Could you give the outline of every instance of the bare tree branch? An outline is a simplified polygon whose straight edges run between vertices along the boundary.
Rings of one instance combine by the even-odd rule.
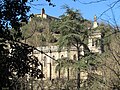
[[[42,6],[47,5],[45,3],[39,4],[34,4],[30,2],[26,2],[29,4],[33,6]]]
[[[120,66],[119,60],[117,58],[113,52],[113,50],[109,47],[110,52],[112,55],[114,59],[119,65]],[[116,53],[116,55],[117,55],[117,54]]]
[[[110,5],[111,9],[111,10],[114,22],[115,26],[115,27],[118,31],[118,25],[114,14],[113,9]]]
[[[80,3],[83,4],[90,4],[97,3],[105,1],[108,1],[106,0],[99,0],[88,2],[81,2],[80,0],[76,0]]]
[[[98,18],[96,19],[98,19],[105,13],[110,10],[114,7],[116,6],[116,3],[117,5],[120,1],[120,0],[118,0],[110,4],[108,9],[107,9],[103,12],[102,12]]]
[[[109,8],[107,8],[105,11],[102,12],[98,17],[97,19],[100,19],[101,16],[103,16],[103,14],[104,14],[113,8],[120,2],[120,0],[116,0],[111,3],[108,6],[109,6]],[[90,2],[81,2],[81,0],[75,0],[75,1],[78,1],[79,3],[81,3],[81,4],[86,4],[87,5],[87,4],[96,4],[96,3],[104,2],[109,0],[94,0],[94,1],[90,1]],[[113,15],[113,13],[112,14]],[[113,12],[113,11],[112,11]],[[114,18],[115,19],[115,18]],[[116,20],[115,21],[116,21]],[[116,22],[115,23],[116,23]]]
[[[117,73],[114,69],[109,66],[104,64],[103,66],[104,66],[111,70],[118,78],[120,81],[119,73]]]

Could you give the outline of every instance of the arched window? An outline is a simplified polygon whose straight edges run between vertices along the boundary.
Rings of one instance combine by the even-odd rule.
[[[47,59],[45,55],[43,59],[44,63],[44,67],[46,67],[47,63]]]
[[[61,55],[61,59],[62,58],[65,56]]]
[[[96,47],[99,47],[100,45],[100,39],[96,39],[95,44]]]
[[[52,62],[52,65],[55,65],[55,61],[54,59]],[[53,58],[55,59],[55,56],[53,54]]]
[[[76,54],[73,55],[73,60],[74,60],[78,59],[76,58]]]
[[[92,46],[98,47],[100,42],[100,40],[98,38],[94,39],[96,38],[92,39]]]
[[[95,42],[94,37],[92,40],[92,46],[94,46]]]

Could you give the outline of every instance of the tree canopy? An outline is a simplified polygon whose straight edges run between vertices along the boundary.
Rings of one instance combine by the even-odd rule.
[[[43,78],[43,74],[40,68],[37,67],[42,65],[41,64],[37,58],[33,55],[34,48],[33,47],[28,45],[21,42],[22,36],[21,30],[22,22],[28,22],[29,16],[27,16],[27,12],[29,12],[30,8],[31,7],[26,4],[28,0],[1,0],[0,3],[0,67],[1,65],[0,72],[0,81],[3,81],[1,82],[0,83],[0,87],[12,87],[10,83],[11,79],[15,78],[13,77],[17,77],[17,78],[25,76],[27,74],[28,74],[33,77],[42,78]]]
[[[120,37],[119,32],[119,28],[118,26],[114,28],[113,27],[109,25],[105,26],[101,26],[99,29],[101,28],[105,30],[109,30],[110,32],[106,31],[104,31],[105,35],[105,37],[103,41],[105,46],[106,52],[100,55],[99,55],[91,53],[87,45],[88,37],[89,34],[88,29],[89,24],[90,24],[88,20],[84,19],[78,10],[71,9],[67,6],[64,6],[66,10],[66,11],[60,18],[57,22],[53,22],[53,28],[52,32],[59,33],[60,35],[59,41],[58,43],[60,47],[66,46],[69,54],[69,50],[72,45],[76,47],[78,56],[78,59],[76,63],[71,60],[69,60],[69,58],[65,58],[61,60],[59,64],[63,63],[62,64],[61,66],[67,68],[69,72],[69,67],[73,65],[73,67],[77,68],[77,75],[78,82],[77,80],[78,89],[80,86],[80,70],[84,68],[88,73],[88,79],[84,82],[83,82],[86,86],[87,84],[87,89],[92,87],[93,89],[94,83],[96,87],[96,82],[98,78],[99,84],[97,81],[97,84],[102,85],[106,85],[104,86],[108,89],[115,89],[119,90],[120,88],[120,84],[119,79],[120,71],[119,66],[120,68],[119,57],[120,59],[119,52],[120,54],[118,47],[119,49],[120,44],[119,43]],[[0,3],[0,67],[1,65],[0,72],[0,89],[3,87],[8,87],[12,90],[12,86],[11,81],[15,78],[19,79],[17,78],[23,77],[26,75],[28,75],[35,78],[43,78],[44,76],[41,69],[42,69],[42,65],[37,58],[33,55],[34,47],[24,43],[21,40],[25,39],[22,34],[21,27],[22,25],[24,31],[27,27],[23,25],[23,22],[28,23],[29,16],[27,14],[30,10],[30,6],[26,3],[28,2],[32,2],[35,0],[1,0]],[[97,65],[100,66],[101,71],[105,73],[102,75],[102,79],[90,72],[90,68],[91,66],[96,67]],[[46,32],[44,37],[41,35],[40,39],[50,42],[51,38],[51,32],[49,33]],[[42,33],[42,26],[37,25],[37,27],[33,28],[34,29],[38,32]],[[82,46],[88,52],[83,55],[80,53],[81,47]],[[119,2],[119,0],[117,0],[111,5],[113,6]],[[54,6],[51,2],[51,0],[46,0],[49,4]],[[104,62],[99,63],[95,61],[97,61],[98,58]],[[104,0],[99,0],[95,2],[106,1]],[[106,67],[106,70],[102,69]],[[65,67],[63,64],[67,65]],[[64,60],[68,60],[64,62]],[[113,32],[111,31],[110,30],[113,30]],[[43,53],[42,51],[39,52]],[[41,66],[41,68],[38,67]]]

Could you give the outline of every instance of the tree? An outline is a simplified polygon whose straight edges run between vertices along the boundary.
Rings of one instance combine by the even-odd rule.
[[[87,53],[84,54],[87,55],[89,53],[89,47],[88,49],[87,45],[88,33],[87,26],[85,29],[84,24],[84,22],[88,21],[84,19],[83,18],[77,9],[75,12],[72,8],[71,10],[68,6],[65,6],[66,11],[65,14],[64,13],[61,17],[61,19],[59,23],[59,28],[58,28],[60,32],[59,44],[60,49],[64,48],[62,47],[67,47],[69,52],[70,47],[73,46],[76,48],[77,52],[77,61],[80,62],[81,58],[85,57],[81,54],[81,47],[83,46],[84,49]],[[78,77],[77,75],[77,86],[78,90],[79,90],[80,86],[80,68],[82,67],[78,67],[77,70],[78,70],[77,73]]]
[[[103,88],[103,89],[108,90],[114,90],[112,89],[118,90],[120,89],[119,84],[120,84],[119,75],[120,70],[119,72],[120,65],[119,62],[120,57],[119,56],[119,33],[120,29],[119,28],[119,24],[117,22],[119,21],[115,18],[118,17],[114,14],[117,14],[114,10],[118,9],[119,4],[120,0],[115,0],[110,2],[107,9],[102,12],[99,16],[99,20],[106,12],[111,11],[111,16],[109,15],[105,15],[109,17],[107,18],[112,18],[110,19],[101,19],[103,20],[107,23],[109,24],[105,25],[105,24],[101,27],[105,27],[103,28],[104,32],[104,41],[103,39],[104,45],[103,43],[104,47],[104,51],[105,51],[100,57],[101,62],[100,66],[101,64],[101,69],[103,76],[102,78],[104,82],[101,84]],[[104,1],[109,1],[107,0],[94,0],[96,1],[85,3],[81,3],[84,4],[89,4],[96,3]]]
[[[108,25],[104,27],[105,29],[104,45],[105,52],[99,57],[100,59],[101,60],[102,60],[101,66],[101,70],[103,74],[103,76],[104,84],[102,84],[106,87],[103,87],[107,90],[112,90],[114,89],[119,90],[120,88],[120,81],[119,83],[120,79],[119,77],[120,73],[119,74],[120,70],[120,60],[119,62],[120,56],[119,58],[120,50],[118,49],[120,46],[120,42],[119,44],[120,39],[119,34],[120,36],[120,33],[118,29],[115,29],[115,28]]]
[[[41,17],[37,17],[37,15],[32,16],[34,17],[31,17],[30,23],[29,21],[27,25],[26,23],[25,25],[21,27],[22,31],[23,34],[22,34],[24,38],[26,44],[27,43],[30,45],[37,47],[41,46],[45,46],[49,44],[54,44],[57,40],[53,34],[53,33],[50,28],[51,26],[51,22],[54,22],[54,20],[49,19],[51,18],[46,18],[46,19]]]
[[[15,77],[20,78],[18,77],[23,77],[27,74],[28,74],[33,77],[42,78],[43,78],[43,74],[42,71],[37,67],[41,65],[41,64],[37,58],[33,55],[34,47],[28,45],[21,42],[22,36],[21,29],[22,23],[20,22],[27,22],[29,18],[27,15],[27,12],[29,12],[30,8],[31,7],[26,4],[27,2],[27,0],[4,0],[0,1],[0,64],[1,68],[0,69],[0,82],[1,80],[0,84],[1,90],[3,86],[4,87],[7,87],[12,88],[11,83],[10,83],[12,78],[13,79]],[[14,30],[11,30],[12,29]]]

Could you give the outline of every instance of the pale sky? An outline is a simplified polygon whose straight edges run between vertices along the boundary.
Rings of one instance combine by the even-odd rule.
[[[58,17],[64,13],[66,11],[63,9],[61,9],[63,5],[67,4],[70,8],[72,8],[80,10],[80,12],[84,18],[89,19],[87,20],[92,20],[93,22],[93,18],[95,14],[97,17],[102,16],[97,20],[100,22],[101,20],[100,18],[101,18],[108,21],[112,23],[115,23],[114,20],[113,16],[115,16],[115,19],[118,25],[120,25],[120,5],[119,1],[118,4],[117,2],[115,6],[114,5],[116,0],[103,0],[102,2],[89,4],[82,4],[81,2],[85,3],[97,1],[95,0],[78,0],[75,2],[72,0],[52,0],[52,2],[56,5],[55,7],[49,6],[47,2],[44,1],[46,0],[37,0],[39,1],[35,1],[34,4],[37,6],[32,5],[32,7],[30,13],[37,14],[41,13],[41,9],[43,8],[45,9],[45,13],[52,16]],[[110,6],[114,6],[113,10],[112,8],[111,10],[110,8],[109,10]],[[106,13],[105,11],[108,9],[109,9]],[[101,14],[104,12],[105,12],[103,15]],[[111,13],[113,12],[114,14]],[[100,0],[96,0],[98,1]]]

